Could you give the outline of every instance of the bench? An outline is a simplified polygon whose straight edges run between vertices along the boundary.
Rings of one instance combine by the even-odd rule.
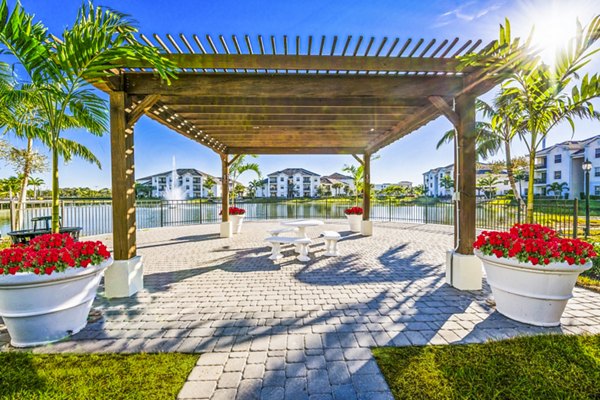
[[[299,246],[299,254],[296,258],[303,263],[311,260],[308,256],[308,247],[312,241],[307,238],[291,237],[273,236],[265,239],[265,240],[271,244],[272,248],[271,256],[268,258],[272,260],[277,260],[283,257],[280,251],[281,244],[293,244]]]
[[[325,242],[326,251],[323,255],[330,257],[338,256],[337,247],[337,243],[341,236],[338,232],[332,231],[325,231],[321,234]]]
[[[290,227],[286,227],[282,228],[278,228],[266,231],[270,234],[271,237],[277,237],[282,233],[295,232],[299,229],[291,227]]]

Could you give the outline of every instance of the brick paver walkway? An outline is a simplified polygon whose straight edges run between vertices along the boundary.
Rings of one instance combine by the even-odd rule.
[[[108,301],[100,298],[96,305],[103,317],[90,324],[72,340],[34,350],[42,352],[74,351],[89,352],[148,352],[171,351],[203,353],[180,394],[180,398],[243,399],[385,399],[393,398],[370,352],[370,347],[479,342],[519,335],[554,332],[577,333],[600,333],[600,294],[577,288],[559,328],[537,328],[511,321],[501,316],[485,303],[490,292],[460,292],[443,283],[444,252],[452,245],[451,227],[389,223],[377,223],[373,238],[347,232],[347,223],[337,222],[307,230],[313,238],[325,229],[341,231],[343,238],[339,244],[340,258],[325,258],[323,241],[317,240],[312,248],[313,261],[303,264],[295,260],[292,250],[285,252],[286,257],[275,263],[267,259],[269,249],[263,240],[267,229],[279,226],[276,222],[245,223],[244,233],[231,239],[218,239],[218,225],[191,226],[145,230],[138,233],[139,253],[145,257],[145,291],[130,299]],[[110,244],[110,237],[103,235],[102,239]]]

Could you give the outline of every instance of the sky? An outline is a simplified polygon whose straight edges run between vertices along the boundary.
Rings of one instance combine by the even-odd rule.
[[[133,16],[141,33],[219,35],[277,35],[301,36],[340,35],[436,39],[478,39],[491,40],[497,37],[499,24],[509,17],[514,34],[526,36],[537,23],[537,40],[547,46],[564,38],[564,26],[573,26],[577,16],[586,24],[591,16],[600,13],[600,0],[475,0],[469,1],[447,0],[328,0],[277,1],[135,0],[102,0],[94,3],[107,6]],[[220,159],[216,153],[143,116],[135,127],[135,152],[136,178],[170,170],[174,156],[178,168],[195,168],[216,176],[220,175]],[[372,163],[372,183],[407,181],[422,184],[422,173],[432,168],[453,163],[452,146],[448,145],[439,150],[435,148],[439,137],[452,127],[442,116],[380,151],[381,158]],[[102,169],[77,159],[60,167],[60,187],[84,186],[95,188],[110,187],[110,149],[109,134],[97,138],[84,131],[78,130],[66,134],[90,148],[102,162]],[[356,163],[350,155],[323,155],[287,156],[257,156],[263,175],[289,167],[300,167],[325,175],[340,171],[344,165]],[[82,0],[21,0],[23,6],[45,24],[52,33],[58,34],[74,20]],[[600,134],[600,122],[581,121],[577,123],[575,134],[567,124],[556,127],[548,136],[547,145],[571,139],[581,139]],[[15,174],[9,167],[0,164],[0,178]],[[600,70],[600,55],[586,69],[592,72]],[[526,147],[515,142],[512,154],[523,155]],[[256,178],[248,171],[239,179],[244,183]],[[49,173],[39,174],[49,184]],[[19,144],[17,140],[8,137],[11,142]],[[47,153],[38,143],[39,151]],[[501,153],[494,159],[503,159]],[[600,109],[600,101],[594,103]],[[482,98],[489,100],[490,94]]]

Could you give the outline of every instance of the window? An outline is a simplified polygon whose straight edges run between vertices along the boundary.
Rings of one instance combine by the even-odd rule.
[[[561,163],[562,161],[562,155],[560,154],[556,154],[554,157],[554,162],[557,163]]]
[[[594,195],[596,196],[600,196],[600,186],[595,186],[594,189]]]
[[[596,177],[600,177],[600,167],[595,167],[594,170],[594,176]]]
[[[284,186],[280,186],[280,189],[283,190],[284,188]]]
[[[600,158],[600,148],[596,148],[595,151],[595,158]]]
[[[561,171],[555,171],[554,174],[554,179],[561,179]]]
[[[284,177],[280,177],[280,181],[283,182],[284,182]]]

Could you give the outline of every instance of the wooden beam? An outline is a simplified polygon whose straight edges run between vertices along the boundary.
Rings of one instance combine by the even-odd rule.
[[[115,260],[127,260],[136,256],[136,225],[135,192],[134,151],[133,129],[127,127],[125,109],[130,105],[126,93],[122,92],[112,92],[110,96],[110,126],[111,148],[112,195],[113,231],[113,251]]]
[[[277,115],[267,114],[234,114],[222,113],[207,115],[201,115],[191,112],[180,112],[174,108],[178,115],[187,120],[198,124],[217,125],[222,125],[226,126],[225,122],[232,124],[251,124],[255,125],[284,124],[309,122],[314,123],[321,122],[325,122],[329,123],[334,122],[342,123],[378,124],[393,123],[406,116],[402,114],[390,115],[352,115],[338,114],[334,115],[322,114],[281,114]]]
[[[457,173],[457,185],[459,198],[458,205],[459,212],[457,221],[459,234],[457,252],[460,254],[468,255],[473,254],[473,245],[476,235],[476,155],[475,146],[476,140],[475,117],[476,112],[475,107],[475,97],[471,95],[461,95],[456,100],[456,111],[459,117],[459,123],[457,129],[457,154],[458,158]]]
[[[232,159],[228,161],[228,166],[230,166],[242,156],[242,154],[237,154],[239,155],[235,155]]]
[[[367,150],[372,154],[376,152],[380,149],[394,142],[438,117],[440,113],[434,105],[430,105],[421,109],[421,110],[399,122],[391,128],[385,131],[372,141]]]
[[[296,146],[284,147],[250,147],[252,146],[244,147],[231,146],[233,147],[227,147],[226,153],[231,154],[306,154],[349,154],[364,153],[364,148],[350,147],[312,147],[304,146],[300,147]]]
[[[371,170],[370,172],[371,158],[371,154],[365,153],[363,157],[363,221],[369,221],[370,219],[371,198],[370,197],[371,190],[370,186],[371,182],[370,178]]]
[[[220,155],[222,167],[221,185],[222,185],[221,191],[222,193],[222,209],[221,216],[222,222],[229,222],[229,166],[228,155],[224,154]]]
[[[369,96],[388,99],[421,98],[433,95],[444,96],[453,96],[462,89],[462,77],[450,76],[408,75],[402,76],[380,75],[322,75],[300,74],[275,75],[211,74],[204,75],[181,73],[169,86],[156,75],[149,73],[128,73],[125,75],[127,92],[132,95],[156,94],[185,96],[189,95],[198,96],[202,94],[209,96],[256,97],[301,97],[330,98],[329,104],[335,104],[335,97],[346,97]]]
[[[148,112],[153,105],[160,99],[160,95],[148,95],[143,98],[139,103],[132,103],[132,109],[127,116],[127,124],[128,128],[132,128],[141,116]]]
[[[410,114],[419,109],[418,106],[400,106],[396,107],[390,106],[374,106],[366,105],[362,107],[345,107],[313,106],[264,106],[258,105],[238,106],[222,105],[224,106],[199,104],[200,105],[184,104],[168,104],[170,108],[179,114],[185,116],[189,114],[200,117],[209,117],[221,115],[235,116],[244,115],[252,116],[256,115],[267,116],[293,115],[312,116],[319,116],[323,115],[332,116],[367,116],[380,117],[393,116],[395,117]]]
[[[355,154],[352,154],[352,156],[359,164],[364,166],[364,161],[359,157]]]
[[[459,126],[459,117],[457,113],[453,109],[442,97],[438,96],[429,96],[428,98],[431,103],[452,123],[455,128]]]
[[[391,71],[414,72],[457,72],[460,60],[451,58],[412,57],[359,57],[337,56],[299,55],[240,54],[186,54],[175,53],[162,55],[172,61],[181,68],[194,68],[234,70],[238,69],[263,70],[327,70],[360,71]],[[121,68],[149,68],[153,66],[144,60],[115,60],[114,65]]]
[[[429,104],[427,100],[422,98],[400,98],[392,99],[376,97],[346,96],[336,96],[333,103],[331,97],[318,96],[309,98],[305,97],[293,97],[291,93],[286,96],[279,95],[272,97],[258,97],[254,96],[238,97],[219,96],[214,94],[208,95],[201,90],[195,95],[181,95],[175,94],[161,96],[161,103],[174,107],[187,106],[213,108],[221,109],[223,107],[244,108],[253,107],[266,112],[271,109],[282,108],[286,109],[299,108],[323,107],[329,110],[355,108],[359,110],[370,108],[389,107],[396,109],[419,107]]]

